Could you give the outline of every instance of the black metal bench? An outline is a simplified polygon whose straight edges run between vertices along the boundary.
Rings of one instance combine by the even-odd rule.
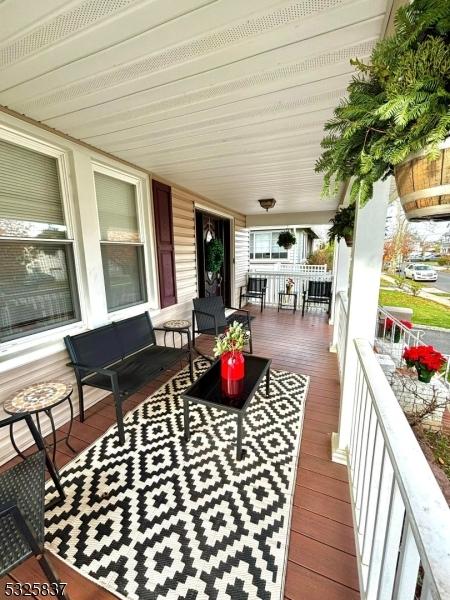
[[[148,312],[116,322],[73,336],[65,336],[65,343],[74,368],[78,387],[80,414],[80,421],[84,422],[84,409],[83,386],[90,386],[110,391],[114,395],[120,444],[125,442],[122,403],[128,397],[176,362],[188,356],[189,360],[191,381],[193,381],[193,369],[190,334],[188,334],[188,349],[159,346],[156,342],[155,331],[167,332],[167,329],[153,327],[150,317]]]

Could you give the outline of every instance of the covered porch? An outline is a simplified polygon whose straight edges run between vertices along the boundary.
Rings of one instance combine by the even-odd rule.
[[[388,383],[374,351],[383,240],[391,180],[377,180],[367,205],[356,204],[352,247],[342,238],[334,244],[333,270],[314,265],[256,271],[251,261],[259,253],[249,234],[253,229],[297,230],[306,251],[311,228],[325,224],[351,201],[346,183],[320,200],[323,177],[314,171],[325,126],[355,72],[350,58],[368,59],[376,43],[392,31],[395,13],[402,0],[173,0],[121,0],[116,2],[44,0],[27,8],[9,0],[0,3],[0,22],[5,23],[0,93],[0,420],[6,423],[8,403],[22,388],[53,381],[73,389],[75,416],[71,430],[69,406],[60,402],[53,412],[57,440],[56,463],[68,492],[62,513],[70,511],[82,497],[85,511],[79,516],[46,511],[48,537],[61,527],[51,553],[44,550],[44,515],[38,557],[48,555],[72,599],[139,599],[136,588],[153,600],[319,600],[447,600],[450,596],[450,513],[427,462]],[[265,397],[256,384],[249,406],[259,412],[251,434],[262,437],[274,403],[281,402],[275,452],[269,444],[252,457],[263,483],[244,480],[247,462],[235,460],[234,438],[216,436],[205,459],[218,466],[189,485],[190,461],[181,396],[190,383],[178,362],[162,373],[145,364],[152,380],[123,399],[114,368],[140,351],[165,346],[164,324],[183,321],[185,330],[194,328],[193,300],[211,297],[235,311],[250,277],[267,278],[267,304],[248,304],[254,355],[270,359],[275,383]],[[328,283],[330,306],[308,307],[305,313],[276,309],[288,276],[300,298],[312,280]],[[0,580],[0,598],[8,598],[15,585],[45,581],[35,558],[28,558]],[[92,356],[87,366],[68,359],[69,340],[101,329],[113,334],[115,344],[86,345]],[[163,529],[180,515],[161,516],[158,511],[182,504],[171,468],[183,477],[189,528]],[[167,455],[160,457],[146,428],[160,423],[150,409],[153,402],[167,415]],[[81,390],[77,369],[111,378],[116,387],[89,386],[85,394],[86,420],[79,419]],[[229,495],[227,509],[212,495],[200,503],[196,489],[218,473]],[[140,489],[140,470],[126,471],[132,461],[153,469],[151,483],[172,485],[171,497]],[[6,427],[0,430],[0,475],[20,464]],[[146,412],[137,432],[130,418],[124,445],[113,438],[121,410]],[[123,344],[130,319],[145,318],[150,333],[140,345]],[[15,429],[15,441],[28,457],[36,450],[23,420]],[[132,502],[119,512],[101,502],[118,487],[125,499],[133,486]],[[214,431],[206,411],[197,413],[199,437],[211,441]],[[200,335],[195,343],[204,354],[211,355],[212,341]],[[232,503],[245,502],[249,519],[243,524]],[[101,471],[111,452],[118,457],[113,474]],[[270,469],[278,469],[282,485],[273,493]],[[42,423],[42,434],[51,443],[51,419]],[[285,432],[291,424],[289,452],[282,448]],[[281,253],[270,236],[269,259]],[[263,199],[275,200],[269,213],[259,203]],[[221,258],[208,256],[212,241]],[[38,598],[45,596],[39,584],[31,593]],[[234,543],[216,541],[217,531]],[[74,452],[64,442],[68,431]],[[83,532],[73,543],[71,531]],[[118,343],[115,336],[120,327],[124,334]],[[289,379],[282,387],[275,377]],[[193,570],[200,558],[203,570]],[[94,554],[96,571],[89,571]]]
[[[277,312],[276,308],[268,308],[260,315],[258,307],[248,306],[254,318],[252,322],[255,354],[272,358],[272,367],[283,371],[296,372],[310,376],[310,385],[305,407],[302,438],[298,462],[292,512],[291,528],[284,595],[288,600],[321,600],[325,597],[331,600],[347,600],[359,598],[359,589],[347,468],[331,461],[331,435],[338,428],[340,387],[336,355],[329,352],[332,331],[324,310],[308,311],[304,318],[291,312]],[[115,423],[115,413],[111,399],[105,398],[88,410],[86,421],[82,424],[76,418],[70,440],[75,449],[80,453]],[[63,561],[55,560],[61,580],[67,582],[69,590],[77,590],[76,598],[80,600],[112,599],[116,598],[69,567]],[[32,558],[2,580],[2,595],[6,582],[40,581],[42,577],[39,566]],[[126,409],[135,408],[175,373],[169,372],[126,401]],[[62,467],[76,456],[64,443],[59,442],[56,461],[58,467]],[[211,353],[211,338],[205,337],[198,342],[199,348],[206,353]],[[68,425],[64,425],[58,432],[58,439],[67,433]],[[18,462],[18,458],[2,466],[3,470]]]

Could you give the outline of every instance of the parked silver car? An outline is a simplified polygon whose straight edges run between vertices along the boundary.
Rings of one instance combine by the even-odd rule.
[[[410,263],[405,268],[404,272],[406,278],[409,278],[415,281],[437,281],[438,276],[436,271],[429,265]]]

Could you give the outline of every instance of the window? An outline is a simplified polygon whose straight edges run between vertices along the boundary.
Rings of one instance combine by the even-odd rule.
[[[107,305],[109,312],[145,302],[147,298],[145,279],[144,246],[141,238],[136,196],[136,186],[132,183],[95,171],[94,175],[100,230],[101,250]]]
[[[73,254],[73,242],[65,219],[61,189],[58,159],[54,157],[0,139],[0,343],[16,338],[77,321],[80,317]]]
[[[259,231],[255,232],[251,232],[250,239],[250,259],[260,259],[273,260],[288,259],[288,251],[283,248],[279,247],[277,243],[278,237],[281,231]]]

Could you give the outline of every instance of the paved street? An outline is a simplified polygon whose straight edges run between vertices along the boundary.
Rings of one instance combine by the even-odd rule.
[[[450,355],[450,330],[443,331],[435,330],[423,330],[423,334],[421,338],[423,342],[429,345],[433,345],[437,350],[444,354]],[[416,325],[414,329],[420,329],[420,325]]]
[[[426,284],[425,283],[426,287],[431,287],[439,289],[446,292],[450,292],[450,273],[446,272],[438,271],[438,277],[437,282],[430,282]]]

